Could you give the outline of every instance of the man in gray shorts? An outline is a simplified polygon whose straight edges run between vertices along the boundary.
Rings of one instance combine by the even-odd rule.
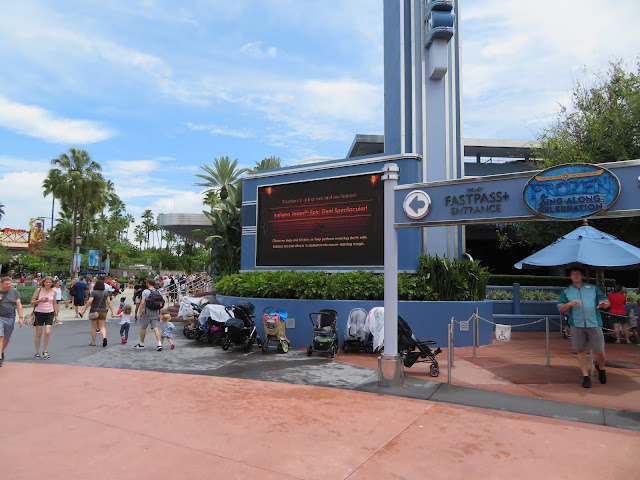
[[[584,270],[579,267],[572,267],[570,273],[572,284],[563,290],[558,300],[558,312],[569,312],[569,324],[571,328],[572,348],[577,351],[578,360],[583,377],[582,386],[586,388],[591,388],[591,381],[589,375],[589,364],[586,352],[588,348],[595,353],[595,366],[598,371],[599,381],[605,385],[607,380],[605,369],[604,337],[602,330],[602,321],[599,309],[609,307],[609,302],[607,297],[597,286],[583,283]]]
[[[149,325],[154,332],[157,340],[157,345],[156,350],[161,351],[162,349],[162,344],[160,330],[160,311],[147,308],[147,302],[152,290],[155,290],[155,282],[151,277],[146,280],[147,290],[146,288],[142,293],[140,305],[138,312],[140,323],[140,342],[133,347],[137,349],[145,349],[144,342],[146,334],[146,329]]]
[[[23,323],[23,311],[19,293],[16,288],[12,288],[11,278],[7,277],[3,277],[0,281],[0,349],[1,349],[0,364],[1,368],[4,358],[4,352],[8,345],[13,331],[15,320],[15,312],[18,311],[19,319],[19,326],[22,327]]]

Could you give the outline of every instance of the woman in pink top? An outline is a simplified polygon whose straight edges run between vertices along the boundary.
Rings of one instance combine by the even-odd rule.
[[[46,277],[41,281],[40,288],[36,289],[30,303],[36,307],[34,308],[35,320],[34,325],[36,329],[35,342],[35,359],[43,358],[49,360],[50,356],[47,350],[50,333],[54,320],[58,315],[58,305],[56,301],[56,293],[53,287],[55,281],[50,277]],[[39,352],[43,328],[44,326],[44,337],[42,357]]]

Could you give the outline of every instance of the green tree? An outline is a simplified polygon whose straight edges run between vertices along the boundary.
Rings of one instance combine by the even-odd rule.
[[[271,170],[281,168],[281,162],[280,158],[273,156],[266,158],[259,162],[255,162],[256,166],[254,167],[253,172],[254,173],[265,170]]]
[[[223,200],[227,198],[229,185],[238,185],[240,178],[243,174],[251,173],[251,170],[246,168],[238,169],[238,160],[231,161],[228,156],[213,159],[213,167],[207,165],[199,167],[206,173],[202,174],[196,174],[196,177],[205,180],[194,185],[206,187],[205,194],[211,191],[217,192],[219,198]]]
[[[5,213],[4,210],[4,204],[0,203],[0,218],[1,220]]]
[[[212,223],[211,228],[193,230],[193,235],[205,235],[205,249],[209,250],[211,271],[216,271],[221,275],[226,275],[237,273],[240,267],[241,235],[241,186],[228,185],[228,197],[220,201],[218,208],[211,212],[202,211]]]
[[[540,134],[541,148],[537,155],[548,166],[577,162],[594,164],[621,161],[640,158],[640,63],[635,64],[635,70],[626,70],[622,61],[611,63],[606,71],[597,73],[591,84],[585,80],[575,85],[570,106],[561,106],[555,121]],[[550,221],[542,222],[521,223],[501,229],[498,233],[502,249],[507,249],[516,244],[526,245],[535,249],[548,245],[561,236],[580,226],[581,221],[571,222]],[[637,233],[640,229],[640,217],[624,219],[597,218],[588,220],[591,225],[630,243],[637,244]]]
[[[540,136],[541,148],[540,154],[547,165],[578,162],[595,164],[640,158],[640,63],[636,64],[635,71],[626,71],[623,62],[610,63],[607,71],[597,73],[594,82],[590,84],[585,81],[575,84],[570,107],[562,106],[555,122],[544,130]]]
[[[82,215],[85,203],[96,191],[100,191],[104,183],[100,164],[92,160],[89,154],[84,150],[69,148],[69,154],[64,153],[50,162],[54,166],[49,171],[47,176],[43,182],[43,192],[44,196],[51,194],[60,201],[63,210],[69,210],[73,211],[71,249],[75,252],[75,238],[80,232],[78,218],[78,214]]]

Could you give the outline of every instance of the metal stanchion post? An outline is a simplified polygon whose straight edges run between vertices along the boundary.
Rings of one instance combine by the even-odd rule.
[[[476,347],[480,346],[479,345],[479,338],[480,334],[479,329],[479,310],[480,309],[476,308],[475,315],[475,337],[474,339]],[[474,357],[475,359],[475,355],[474,353]]]
[[[477,313],[472,314],[472,320],[473,324],[472,329],[472,347],[473,357],[475,360],[476,356],[476,338],[477,316],[476,318]]]
[[[452,316],[451,323],[451,360],[450,364],[453,368],[454,364],[454,354],[453,350],[455,341],[455,320]]]
[[[453,337],[452,330],[452,326],[450,323],[447,327],[448,339],[448,346],[447,357],[448,361],[447,363],[448,379],[447,383],[451,384],[451,370],[453,346],[452,335]]]
[[[550,367],[550,336],[549,321],[549,317],[545,317],[546,325],[546,343],[547,363],[547,367]]]

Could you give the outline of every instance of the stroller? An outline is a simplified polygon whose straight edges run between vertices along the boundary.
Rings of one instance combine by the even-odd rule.
[[[200,314],[205,306],[210,303],[219,304],[217,300],[212,301],[204,298],[199,299],[194,297],[184,297],[180,300],[179,309],[177,316],[178,318],[182,317],[188,323],[183,327],[183,335],[189,339],[194,339],[198,331],[202,329],[202,325],[195,320]]]
[[[263,311],[263,318],[265,334],[265,339],[262,344],[262,351],[267,353],[270,342],[277,342],[277,351],[280,353],[287,353],[289,349],[289,341],[286,335],[286,326],[287,312],[283,310],[278,310],[274,307],[268,306]]]
[[[242,299],[239,303],[229,308],[233,316],[227,319],[224,325],[224,331],[221,345],[223,350],[227,350],[232,346],[243,345],[246,352],[252,349],[254,342],[257,342],[260,348],[262,345],[262,341],[258,336],[253,314],[255,309],[253,304]]]
[[[363,308],[354,308],[350,313],[347,322],[347,326],[344,335],[343,349],[345,353],[352,351],[359,351],[363,350],[368,353],[373,353],[373,337],[370,331],[367,318],[368,314]]]
[[[328,309],[325,309],[308,314],[313,327],[313,343],[307,348],[307,355],[311,356],[313,352],[329,353],[332,359],[337,354],[338,346],[337,323],[338,313],[334,310]]]
[[[226,322],[230,317],[229,313],[223,305],[208,303],[203,306],[198,318],[199,322],[199,328],[196,328],[194,338],[204,343],[220,343],[224,336],[224,330]]]
[[[416,338],[408,324],[398,315],[398,353],[403,356],[403,362],[405,367],[409,368],[417,362],[424,362],[431,363],[430,370],[430,375],[436,378],[439,374],[439,365],[436,357],[442,350],[438,347],[434,352],[428,345],[435,345],[437,342],[431,340],[427,341],[421,341]],[[414,351],[417,347],[418,351]]]

